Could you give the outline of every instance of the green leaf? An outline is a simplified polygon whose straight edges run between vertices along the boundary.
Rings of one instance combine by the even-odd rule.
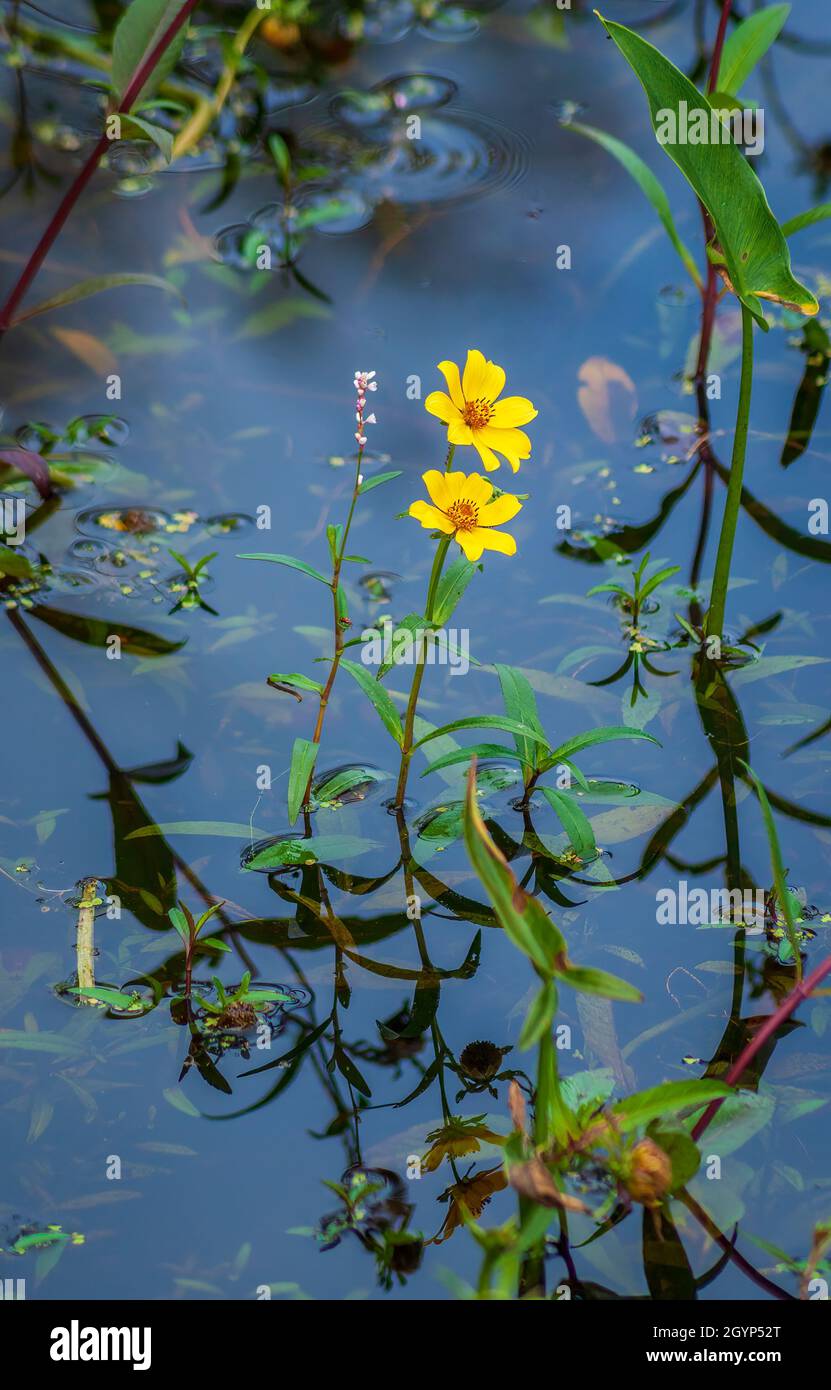
[[[184,0],[131,0],[116,28],[113,40],[111,78],[113,92],[119,102],[123,99],[132,78],[183,8]],[[136,97],[136,102],[145,100],[174,68],[185,41],[187,24],[184,24],[160,57],[151,74]]]
[[[816,206],[781,223],[783,233],[787,238],[809,226],[824,220],[831,218],[831,201]]]
[[[88,998],[113,1007],[138,1013],[147,1011],[147,1006],[129,995],[118,990],[106,987],[92,986],[94,987],[72,987],[68,989],[68,993]]]
[[[228,953],[231,951],[231,947],[221,939],[214,937],[200,937],[197,943],[197,947],[208,947],[212,950]]]
[[[623,1002],[639,1003],[643,1001],[643,995],[636,987],[609,972],[594,968],[577,966],[567,962],[555,972],[557,979],[580,992]]]
[[[288,555],[263,553],[250,553],[238,554],[236,558],[251,560],[262,560],[277,563],[298,570],[311,576],[331,589],[331,584],[329,579],[305,562]]]
[[[437,626],[442,626],[448,622],[465,590],[477,569],[478,565],[466,559],[463,555],[459,555],[442,573],[435,594],[432,612],[432,621]]]
[[[0,576],[15,578],[28,578],[32,572],[31,565],[25,554],[16,549],[0,543]]]
[[[519,1050],[526,1051],[535,1045],[552,1024],[557,1005],[557,992],[555,983],[549,980],[542,987],[533,1001],[525,1018],[519,1040]]]
[[[340,664],[353,678],[370,701],[387,729],[399,747],[403,746],[404,735],[400,716],[388,692],[374,677],[367,668],[344,658]]]
[[[267,679],[267,683],[273,687],[290,686],[310,692],[321,693],[324,688],[322,684],[300,673],[272,673]]]
[[[294,825],[304,800],[306,790],[316,761],[319,745],[309,740],[297,737],[293,744],[288,787],[288,810],[289,824]]]
[[[473,867],[484,887],[500,924],[513,944],[531,960],[545,979],[551,979],[555,962],[566,959],[566,944],[561,932],[536,898],[529,896],[518,883],[504,856],[494,843],[481,816],[476,800],[475,767],[471,767],[468,780],[464,822],[465,845]]]
[[[522,761],[535,767],[541,762],[540,743],[547,749],[551,748],[540,723],[534,692],[526,676],[519,670],[511,666],[495,663],[494,668],[498,676],[507,715],[517,723],[534,731],[536,742],[515,734],[516,751]]]
[[[122,128],[125,121],[131,127],[135,127],[155,144],[168,164],[172,163],[174,140],[172,132],[163,127],[132,114],[122,118]]]
[[[643,160],[628,146],[616,138],[598,129],[575,122],[568,122],[567,127],[595,141],[623,165],[652,205],[675,249],[696,286],[702,288],[701,276],[692,254],[678,233],[672,214],[668,198],[661,183]]]
[[[329,776],[326,781],[316,784],[313,790],[315,803],[326,804],[337,802],[347,792],[356,787],[365,787],[389,780],[390,774],[379,769],[364,766],[346,768]]]
[[[283,839],[267,845],[244,866],[248,870],[260,870],[354,858],[378,846],[376,842],[350,835],[324,835],[310,839]]]
[[[646,92],[655,134],[668,156],[678,165],[711,216],[732,289],[764,330],[769,328],[759,299],[768,299],[809,315],[817,314],[819,306],[811,292],[793,277],[786,240],[770,209],[762,185],[747,160],[733,142],[700,144],[666,142],[671,131],[666,112],[677,121],[682,101],[690,119],[695,120],[720,122],[707,100],[678,68],[635,32],[599,16],[606,29],[635,72]]]
[[[511,760],[523,763],[522,759],[515,749],[497,744],[484,743],[453,750],[443,755],[432,763],[421,773],[422,777],[450,766],[467,762],[473,757],[490,759]]]
[[[176,834],[214,836],[249,839],[267,837],[268,831],[258,830],[248,824],[210,821],[181,821],[183,822],[162,823],[143,826],[127,835],[125,839],[130,840],[152,836],[164,836]]]
[[[591,824],[582,809],[573,798],[566,793],[543,786],[539,788],[562,823],[574,851],[583,860],[593,859],[597,857],[597,848]]]
[[[785,917],[787,938],[790,945],[796,970],[797,982],[801,981],[802,975],[801,957],[794,913],[792,896],[787,887],[784,864],[769,800],[764,786],[749,764],[740,758],[739,763],[745,770],[755,789],[759,801],[768,842],[777,902]]]
[[[461,719],[435,729],[421,737],[413,748],[417,748],[434,739],[460,730],[472,728],[495,728],[520,736],[548,747],[546,739],[531,728],[507,717],[495,715],[491,716],[473,716]]]
[[[734,27],[725,42],[720,61],[718,83],[718,91],[735,96],[759,61],[775,41],[790,12],[791,4],[776,4],[757,11]]]
[[[575,754],[595,745],[623,739],[645,739],[661,746],[658,740],[644,731],[625,726],[605,726],[575,736],[552,752],[543,765],[543,770],[547,770],[559,763],[565,762]]]
[[[177,906],[168,910],[168,917],[174,927],[181,938],[186,947],[190,944],[190,927],[184,912],[181,908]]]
[[[65,636],[94,647],[106,648],[114,635],[120,638],[122,652],[143,657],[159,657],[171,654],[179,650],[185,645],[185,641],[171,641],[147,630],[108,620],[93,618],[37,604],[30,611],[31,615]]]
[[[358,489],[358,494],[362,495],[382,484],[401,476],[403,470],[393,470],[363,480]]]
[[[78,282],[60,293],[42,301],[18,315],[13,321],[14,327],[38,315],[67,306],[104,291],[130,285],[141,285],[161,290],[176,297],[184,304],[184,298],[178,289],[170,282],[156,275],[133,272],[122,272],[93,277]]]
[[[693,1107],[697,1108],[710,1102],[733,1094],[732,1088],[721,1082],[709,1079],[702,1079],[666,1083],[632,1095],[614,1105],[611,1112],[614,1117],[615,1127],[622,1133],[627,1133],[649,1123],[655,1119]]]
[[[655,573],[638,592],[639,598],[641,602],[654,592],[666,579],[679,572],[681,567],[677,565],[664,568]]]
[[[339,1046],[335,1050],[335,1062],[340,1073],[354,1088],[367,1097],[372,1097],[372,1091],[362,1074],[343,1048]]]

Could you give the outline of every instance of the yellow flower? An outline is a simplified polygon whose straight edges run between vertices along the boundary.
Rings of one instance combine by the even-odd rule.
[[[474,445],[486,469],[491,472],[500,466],[496,453],[504,455],[515,473],[521,461],[530,457],[531,443],[527,435],[517,427],[531,422],[538,413],[528,399],[517,396],[498,399],[505,383],[505,372],[475,349],[470,349],[461,380],[459,367],[451,361],[440,362],[437,367],[445,377],[449,394],[439,391],[431,393],[425,401],[425,409],[448,426],[448,442],[453,445]]]
[[[449,1210],[440,1230],[430,1243],[437,1244],[447,1240],[463,1222],[463,1210],[475,1220],[478,1220],[493,1194],[506,1188],[508,1181],[503,1168],[499,1167],[483,1171],[450,1187],[440,1200],[449,1199]]]
[[[516,554],[516,541],[511,535],[499,533],[493,529],[514,517],[523,506],[515,496],[505,493],[493,500],[493,488],[488,480],[477,474],[466,475],[455,471],[444,473],[437,470],[429,470],[422,476],[433,505],[423,501],[416,501],[409,507],[409,515],[419,520],[425,529],[437,530],[454,537],[469,561],[479,561],[484,549],[494,550],[506,555]]]
[[[438,1168],[445,1157],[459,1158],[480,1151],[480,1140],[503,1146],[506,1136],[495,1133],[483,1123],[485,1116],[479,1115],[466,1119],[460,1116],[452,1116],[445,1126],[428,1134],[427,1139],[431,1146],[421,1163],[422,1171],[430,1172]]]

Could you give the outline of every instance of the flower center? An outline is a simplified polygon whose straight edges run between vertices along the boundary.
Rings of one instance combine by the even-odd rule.
[[[451,504],[446,514],[457,530],[468,532],[474,530],[478,523],[478,508],[474,503],[464,499],[458,499]]]
[[[491,403],[483,398],[466,402],[463,413],[464,422],[473,430],[484,429],[488,424],[493,414],[493,409]]]

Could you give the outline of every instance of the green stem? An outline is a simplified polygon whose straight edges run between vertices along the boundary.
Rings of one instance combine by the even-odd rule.
[[[416,667],[406,710],[400,767],[393,807],[399,810],[403,807],[413,743],[414,723],[426,659],[425,644],[423,639],[419,644]],[[426,623],[431,624],[436,593],[445,557],[453,535],[442,537],[437,546],[428,588],[425,615]]]
[[[335,554],[330,586],[333,598],[333,615],[334,649],[327,680],[319,698],[318,712],[312,739],[313,744],[320,744],[326,711],[344,650],[344,626],[339,613],[338,598],[340,575],[351,525],[361,485],[361,472],[363,457],[363,448],[359,448],[355,476],[350,505],[340,542]],[[314,771],[309,778],[304,797],[304,807],[309,805]]]
[[[707,635],[722,637],[727,593],[736,528],[740,509],[744,466],[748,433],[753,371],[753,319],[748,309],[742,304],[742,359],[740,389],[733,449],[727,495],[718,548],[706,628]]]

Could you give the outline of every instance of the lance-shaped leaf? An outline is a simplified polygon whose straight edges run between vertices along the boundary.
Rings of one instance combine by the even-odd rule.
[[[718,92],[733,95],[737,93],[756,65],[775,41],[790,12],[791,4],[784,3],[766,7],[750,15],[732,30],[723,47],[719,68]]]
[[[288,796],[288,806],[289,824],[293,825],[302,806],[306,790],[315,765],[319,745],[304,738],[296,738],[294,742],[289,775]]]
[[[785,305],[809,316],[818,313],[819,304],[811,292],[793,277],[786,239],[768,204],[763,186],[710,104],[689,79],[657,49],[628,28],[599,17],[612,39],[630,64],[646,92],[656,137],[669,157],[677,164],[710,214],[715,229],[717,246],[708,248],[724,279],[764,330],[768,329],[760,300],[765,299]],[[706,143],[690,143],[688,136],[706,133]]]
[[[391,697],[384,687],[376,680],[365,666],[345,659],[340,664],[353,678],[373,705],[388,731],[399,746],[403,745],[404,734],[400,716]]]
[[[662,184],[644,161],[628,145],[603,131],[577,122],[569,122],[567,127],[591,139],[600,145],[622,165],[638,185],[655,210],[672,244],[696,286],[700,289],[702,285],[701,277],[692,254],[678,233],[672,214],[668,198]]]
[[[112,88],[116,99],[122,100],[134,74],[138,73],[139,66],[149,58],[158,43],[182,10],[185,0],[131,0],[116,28],[113,40],[112,61]],[[185,23],[161,56],[136,99],[136,103],[147,98],[151,91],[159,85],[175,66],[184,44],[187,25]]]

